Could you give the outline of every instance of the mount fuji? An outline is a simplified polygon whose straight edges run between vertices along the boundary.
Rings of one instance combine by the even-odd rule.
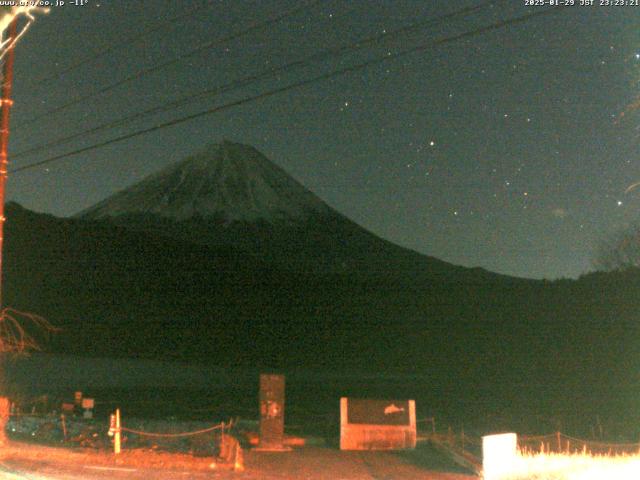
[[[81,220],[109,221],[117,225],[167,236],[198,244],[231,247],[260,260],[288,270],[330,272],[384,273],[389,276],[404,275],[427,277],[457,275],[468,276],[499,277],[483,270],[458,267],[398,246],[378,237],[331,208],[314,194],[251,146],[226,141],[213,145],[154,174],[76,215]]]
[[[177,221],[183,221],[198,217],[213,219],[225,223],[262,221],[274,224],[282,222],[303,222],[314,217],[330,216],[334,212],[317,197],[252,147],[225,141],[220,144],[213,144],[198,153],[168,167],[131,187],[112,196],[78,215],[86,219],[111,218],[140,215],[152,215]]]

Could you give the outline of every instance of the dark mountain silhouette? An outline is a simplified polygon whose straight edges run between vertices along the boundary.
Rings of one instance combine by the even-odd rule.
[[[287,271],[229,246],[204,245],[102,222],[58,218],[31,212],[15,204],[7,204],[5,269],[7,303],[43,314],[65,330],[53,340],[53,349],[75,352],[194,359],[241,364],[342,366],[410,366],[414,354],[431,357],[462,324],[454,318],[472,289],[491,289],[492,282],[479,282],[474,274],[458,275],[459,268],[453,268],[449,277],[442,276],[420,285],[409,275],[388,275],[392,266],[382,273]],[[505,285],[528,283],[505,281]]]

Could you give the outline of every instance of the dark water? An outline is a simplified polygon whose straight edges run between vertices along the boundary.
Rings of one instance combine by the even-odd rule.
[[[633,390],[623,391],[609,402],[601,401],[596,402],[589,392],[577,392],[574,398],[566,399],[558,389],[550,387],[522,387],[495,393],[481,388],[463,389],[454,385],[444,386],[427,385],[413,379],[371,378],[362,380],[347,377],[320,380],[293,378],[287,380],[285,413],[287,428],[293,432],[330,436],[339,434],[339,401],[341,397],[396,399],[415,399],[419,428],[430,431],[434,425],[428,419],[433,418],[438,432],[451,430],[477,436],[489,433],[512,431],[527,435],[547,434],[559,431],[586,439],[602,438],[611,441],[638,441],[640,434],[640,417],[624,399],[639,393]],[[95,398],[95,418],[106,418],[119,407],[124,418],[167,419],[210,422],[225,421],[234,418],[249,420],[258,420],[258,378],[250,377],[213,385],[207,388],[154,387],[138,388],[106,388],[90,387],[83,390],[84,396]],[[54,405],[73,399],[73,389],[58,389],[49,391],[49,404]]]
[[[286,372],[286,425],[292,431],[337,435],[339,426],[339,401],[341,397],[396,399],[415,399],[418,421],[434,418],[437,431],[445,432],[450,428],[454,431],[478,436],[489,433],[512,431],[527,435],[549,434],[558,431],[582,438],[599,438],[611,441],[638,441],[640,437],[640,386],[584,385],[577,382],[570,386],[566,384],[536,384],[500,382],[482,378],[461,380],[433,375],[367,374],[302,370]],[[42,356],[35,355],[13,366],[9,372],[15,395],[30,409],[29,398],[47,394],[50,408],[59,408],[61,401],[72,402],[74,391],[79,390],[96,401],[95,416],[106,419],[118,407],[124,418],[133,418],[219,421],[234,418],[258,420],[259,370],[225,369],[210,366],[148,361]],[[431,429],[432,423],[420,422],[419,427]],[[486,385],[500,385],[490,389]]]

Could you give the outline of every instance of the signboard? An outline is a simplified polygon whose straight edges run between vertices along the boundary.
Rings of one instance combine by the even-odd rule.
[[[506,477],[514,470],[516,465],[518,456],[517,449],[517,435],[514,433],[506,433],[504,434],[482,436],[483,466],[484,479],[491,480]]]
[[[407,400],[352,399],[342,397],[340,405],[341,413],[341,425],[340,448],[344,450],[390,450],[415,448],[416,438],[415,400]]]
[[[290,450],[283,446],[284,438],[284,417],[285,395],[285,379],[284,375],[268,374],[260,374],[260,392],[259,396],[260,416],[260,436],[258,450],[280,451]]]

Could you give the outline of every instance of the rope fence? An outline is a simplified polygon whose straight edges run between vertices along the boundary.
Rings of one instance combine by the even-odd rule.
[[[518,443],[520,450],[534,453],[538,452],[555,453],[587,453],[612,455],[627,454],[635,454],[640,452],[640,443],[613,443],[591,440],[580,439],[558,432],[552,434],[537,436],[519,436]]]
[[[582,439],[557,432],[552,434],[542,435],[518,435],[518,448],[521,452],[529,454],[541,454],[592,455],[614,456],[627,455],[636,455],[640,453],[640,443],[616,443]],[[480,464],[483,453],[483,438],[461,432],[455,433],[450,429],[445,433],[428,433],[422,436],[421,440],[430,442],[435,446],[445,450],[449,455],[455,457],[463,463],[471,461]],[[431,423],[428,421],[416,423]]]
[[[231,424],[227,427],[224,422],[204,429],[188,432],[172,433],[168,433],[148,432],[132,429],[125,427],[120,427],[120,431],[127,432],[143,436],[161,438],[172,438],[193,436],[211,432],[218,430],[223,430],[224,432],[225,428],[230,428]]]
[[[113,453],[119,454],[124,443],[133,448],[143,448],[147,447],[171,450],[197,452],[201,455],[210,455],[216,451],[223,452],[227,446],[234,443],[240,445],[230,433],[239,420],[231,418],[228,422],[222,422],[201,428],[193,424],[194,429],[189,431],[188,426],[184,426],[182,431],[171,431],[177,426],[160,422],[150,429],[156,431],[148,431],[143,424],[132,428],[123,425],[120,409],[116,409],[115,413],[110,416],[108,436],[112,438]],[[157,430],[170,430],[163,432]]]
[[[238,440],[234,436],[224,433],[230,431],[237,422],[237,419],[231,419],[228,423],[222,422],[208,427],[190,431],[178,432],[150,432],[122,426],[120,409],[116,409],[115,413],[111,416],[109,434],[113,436],[113,448],[116,455],[121,453],[122,444],[127,438],[122,436],[122,433],[128,433],[143,437],[154,438],[154,448],[165,441],[190,442],[189,449],[192,454],[197,449],[201,455],[215,455],[216,460],[233,465],[234,471],[240,471],[244,470],[242,448]],[[220,435],[204,435],[220,431]]]

